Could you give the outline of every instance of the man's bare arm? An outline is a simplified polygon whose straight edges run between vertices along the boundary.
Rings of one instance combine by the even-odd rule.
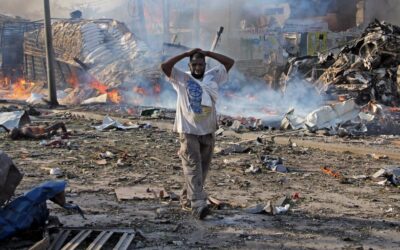
[[[234,64],[235,61],[231,58],[221,54],[210,51],[203,51],[206,57],[207,56],[216,60],[225,66],[227,72],[231,69]]]
[[[192,50],[191,50],[178,55],[169,59],[161,64],[161,68],[167,77],[170,77],[172,72],[172,70],[175,64],[179,62],[181,60],[192,55],[193,54],[197,52],[201,52],[202,50],[197,48]]]

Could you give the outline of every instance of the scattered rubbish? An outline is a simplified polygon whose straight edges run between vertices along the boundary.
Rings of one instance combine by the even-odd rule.
[[[39,145],[44,146],[48,146],[56,148],[60,148],[68,146],[67,145],[67,143],[62,139],[60,138],[62,137],[59,137],[49,141],[45,140],[41,140],[39,143]]]
[[[218,136],[222,135],[225,130],[223,128],[219,128],[215,133],[216,136]]]
[[[251,149],[248,147],[243,146],[239,144],[233,144],[228,147],[222,150],[221,153],[221,154],[226,155],[234,153],[246,153],[250,151]]]
[[[388,208],[386,211],[385,209],[385,213],[390,213],[394,211],[393,207]]]
[[[260,214],[265,212],[264,209],[265,205],[263,204],[257,204],[255,205],[245,209],[244,211],[247,213],[256,214]]]
[[[58,168],[51,168],[50,171],[50,175],[52,175],[58,178],[62,177],[64,175],[62,170],[61,169],[57,167]]]
[[[31,93],[31,96],[25,101],[28,103],[32,105],[45,104],[47,103],[45,102],[44,99],[45,96],[41,94],[37,93]]]
[[[244,171],[246,172],[244,173],[250,173],[255,174],[261,172],[261,169],[259,167],[252,165]]]
[[[232,130],[237,133],[239,133],[243,131],[244,127],[240,121],[239,120],[235,120],[231,126],[230,125],[231,130]]]
[[[161,110],[157,108],[151,108],[153,109],[148,109],[142,110],[140,115],[143,116],[154,118],[159,118],[161,115]]]
[[[98,126],[95,126],[93,127],[100,131],[116,128],[117,129],[123,130],[134,129],[141,127],[139,125],[125,126],[113,119],[108,116],[106,116],[103,120],[102,124]]]
[[[172,241],[173,244],[179,247],[181,247],[185,244],[181,241]]]
[[[343,102],[336,103],[328,106],[324,106],[319,108],[315,110],[310,113],[304,118],[294,115],[294,110],[292,109],[287,113],[282,121],[281,126],[282,129],[295,129],[306,128],[312,131],[315,131],[319,129],[330,128],[335,127],[339,124],[342,124],[353,119],[357,118],[361,110],[361,108],[357,105],[353,99]]]
[[[355,175],[357,176],[352,176],[353,179],[358,180],[364,180],[370,178],[366,175]]]
[[[116,165],[118,167],[124,167],[125,165],[125,164],[122,159],[118,159]]]
[[[117,188],[114,190],[116,194],[118,201],[130,200],[137,199],[153,199],[158,197],[162,189],[151,188],[147,185],[134,185],[136,186],[128,187],[121,187]]]
[[[283,206],[279,206],[275,207],[275,214],[283,214],[287,212],[288,212],[289,208],[290,208],[290,204],[286,204],[286,205],[282,207]]]
[[[31,122],[29,116],[26,111],[16,111],[12,112],[4,112],[0,113],[0,125],[2,125],[8,129],[10,130],[14,128],[19,128]],[[0,127],[0,132],[4,129]]]
[[[400,167],[394,166],[390,166],[383,169],[381,169],[371,176],[376,179],[376,178],[383,177],[387,178],[387,182],[388,181],[395,186],[399,186],[400,184]],[[385,181],[383,184],[387,183],[386,182],[386,179]]]
[[[104,152],[106,153],[100,153],[100,158],[107,159],[113,159],[115,155],[111,152],[109,151]]]
[[[341,177],[340,173],[335,171],[328,167],[321,167],[321,169],[324,173],[332,176],[336,178],[341,178]]]
[[[107,165],[107,160],[106,159],[103,159],[95,161],[96,164],[99,165]]]
[[[283,197],[279,199],[274,203],[273,204],[270,200],[265,204],[257,204],[243,210],[247,213],[256,214],[261,214],[276,215],[283,214],[289,211],[290,206],[289,201],[287,197]]]
[[[268,169],[272,171],[283,173],[285,173],[289,172],[288,168],[283,165],[283,163],[282,158],[268,155],[263,155],[265,156],[261,156],[261,160],[264,166]]]
[[[381,155],[373,153],[371,154],[367,154],[367,156],[377,160],[385,159],[389,159],[390,158],[386,155]]]

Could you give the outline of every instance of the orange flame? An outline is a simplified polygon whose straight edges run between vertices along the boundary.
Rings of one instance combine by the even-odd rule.
[[[7,96],[9,98],[22,100],[27,98],[31,95],[31,91],[32,89],[35,85],[36,84],[32,82],[28,82],[24,79],[20,79],[13,85],[12,86],[12,93]]]
[[[80,84],[79,85],[79,80],[77,74],[74,72],[72,72],[72,73],[68,79],[67,78],[67,82],[72,86],[70,87],[77,88],[78,88]]]
[[[160,94],[161,92],[161,85],[158,83],[154,85],[153,90],[154,94]]]
[[[333,170],[328,167],[321,167],[321,169],[324,173],[332,176],[336,178],[340,178],[341,177],[340,173],[337,172]]]
[[[390,107],[389,110],[391,112],[400,112],[400,107]]]
[[[109,100],[114,103],[120,103],[122,101],[122,97],[119,93],[118,90],[115,89],[107,93]]]
[[[107,96],[110,101],[114,103],[121,103],[122,99],[123,99],[118,90],[116,89],[110,90],[109,91],[107,86],[95,80],[91,82],[90,85],[92,88],[97,89],[100,94],[104,94],[107,93]]]
[[[135,86],[133,89],[134,92],[139,94],[142,95],[146,96],[148,95],[147,91],[143,88],[141,87]]]
[[[108,87],[105,85],[97,81],[93,81],[90,83],[90,87],[91,87],[98,90],[100,94],[104,94],[108,92],[107,91]]]

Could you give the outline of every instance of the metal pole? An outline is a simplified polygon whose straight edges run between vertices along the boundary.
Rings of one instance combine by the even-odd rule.
[[[54,106],[58,106],[58,104],[56,92],[56,86],[54,74],[54,67],[53,69],[54,61],[53,55],[52,36],[52,31],[51,24],[50,11],[49,0],[44,0],[44,4],[45,24],[45,34],[46,56],[46,61],[47,75],[48,87],[49,91],[50,105]]]

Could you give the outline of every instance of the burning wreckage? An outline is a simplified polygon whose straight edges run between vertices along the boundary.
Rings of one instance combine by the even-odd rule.
[[[284,129],[294,129],[305,128],[312,131],[323,129],[329,130],[327,134],[354,135],[364,134],[369,130],[369,134],[396,134],[400,133],[399,127],[400,81],[400,27],[376,20],[367,27],[361,37],[349,43],[336,53],[322,54],[318,56],[310,56],[292,59],[287,69],[284,87],[296,81],[305,81],[314,86],[320,93],[329,98],[338,100],[343,102],[322,107],[312,112],[305,117],[296,116],[293,108],[286,115],[280,126]]]
[[[124,24],[114,20],[105,19],[97,20],[57,20],[52,24],[53,36],[53,43],[55,58],[55,73],[58,91],[57,96],[61,104],[115,103],[128,102],[132,99],[139,99],[143,92],[147,91],[149,95],[156,94],[159,87],[159,55],[150,51],[143,41],[137,39]],[[45,55],[45,37],[43,28],[39,28],[32,31],[26,32],[23,41],[23,65],[19,66],[24,68],[24,79],[13,79],[16,84],[8,84],[12,80],[6,77],[0,82],[3,89],[12,88],[11,92],[2,97],[25,100],[30,97],[29,102],[33,103],[44,102],[40,100],[45,96],[43,86],[46,80]]]

